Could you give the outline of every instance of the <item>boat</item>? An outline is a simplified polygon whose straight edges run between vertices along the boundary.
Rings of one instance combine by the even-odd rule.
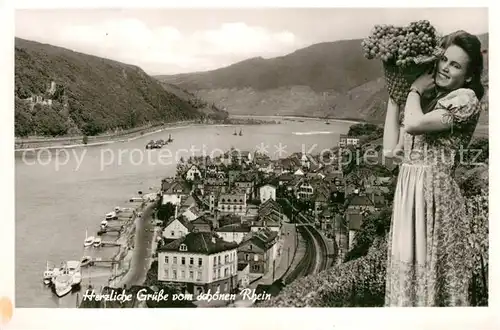
[[[107,220],[103,220],[100,224],[100,228],[103,230],[104,228],[105,230],[108,225],[108,221]]]
[[[237,135],[236,130],[235,130],[233,134],[235,137]]]
[[[59,298],[63,297],[64,296],[69,293],[72,289],[73,280],[73,276],[71,275],[67,269],[66,268],[63,272],[54,278],[53,281],[54,286],[53,287],[54,291]]]
[[[82,280],[81,271],[81,265],[80,261],[72,260],[66,262],[66,266],[68,270],[70,275],[72,275],[72,286],[76,286],[80,285]]]
[[[91,266],[93,265],[92,257],[90,256],[83,256],[80,262],[80,266],[82,267]]]
[[[96,237],[93,243],[93,246],[96,247],[100,247],[102,243],[102,241],[101,237]]]
[[[242,136],[242,130],[240,128],[239,136]]]
[[[54,277],[55,276],[57,276],[61,271],[61,269],[56,267],[50,268],[49,265],[48,260],[46,264],[46,269],[43,274],[43,281],[45,285],[49,285],[51,284]]]
[[[113,211],[111,212],[106,214],[105,219],[108,220],[114,220],[118,219],[118,217],[115,211]]]
[[[84,241],[84,246],[86,247],[91,246],[94,242],[95,237],[93,236],[87,236],[87,230],[86,233],[86,237]]]

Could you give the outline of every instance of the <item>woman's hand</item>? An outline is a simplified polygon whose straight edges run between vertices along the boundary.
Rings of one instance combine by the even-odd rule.
[[[435,86],[435,80],[432,73],[424,73],[415,80],[412,85],[411,88],[413,88],[420,92],[420,94],[422,94],[427,91],[433,89]]]

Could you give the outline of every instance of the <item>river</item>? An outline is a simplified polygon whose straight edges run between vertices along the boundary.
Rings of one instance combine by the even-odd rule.
[[[283,120],[280,124],[245,126],[203,126],[175,128],[126,142],[82,148],[17,152],[15,162],[16,234],[16,307],[75,307],[75,292],[59,300],[42,282],[42,274],[48,261],[58,264],[65,260],[79,260],[84,253],[83,244],[86,230],[94,236],[101,220],[116,206],[127,206],[128,199],[141,191],[148,192],[150,187],[159,187],[161,178],[175,175],[174,156],[188,158],[191,154],[216,156],[232,147],[242,150],[254,151],[259,146],[268,152],[271,158],[285,157],[294,152],[304,151],[315,153],[338,144],[339,134],[347,133],[350,123],[330,121],[330,126],[319,120]],[[167,139],[170,133],[174,141],[161,149],[145,150],[146,143],[152,139]],[[106,273],[99,275],[102,271],[93,266],[91,282],[102,285],[106,284]],[[109,258],[116,252],[116,248],[100,248],[96,255]],[[243,135],[234,136],[241,128]],[[105,240],[114,239],[111,233]]]

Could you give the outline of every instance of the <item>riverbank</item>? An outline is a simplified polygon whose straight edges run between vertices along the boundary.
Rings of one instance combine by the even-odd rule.
[[[120,142],[129,142],[147,136],[159,133],[165,131],[191,127],[211,125],[216,126],[231,126],[252,125],[275,124],[279,124],[279,122],[268,120],[262,121],[252,119],[240,121],[235,120],[224,123],[214,122],[210,123],[202,123],[195,121],[185,121],[130,130],[118,133],[93,136],[87,136],[87,143],[84,143],[84,136],[74,136],[53,138],[43,137],[15,138],[15,152],[30,151],[44,149],[65,149],[81,147],[97,146]]]
[[[354,124],[363,123],[368,123],[367,121],[361,120],[348,119],[326,118],[317,117],[297,116],[274,116],[270,115],[268,116],[262,115],[230,115],[230,118],[265,118],[271,119],[273,118],[280,119],[307,120],[335,122],[341,122]]]

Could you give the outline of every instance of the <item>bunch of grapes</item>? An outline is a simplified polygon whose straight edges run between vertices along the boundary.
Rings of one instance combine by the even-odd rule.
[[[392,25],[376,25],[370,36],[362,41],[362,45],[365,57],[369,59],[377,58],[383,61],[403,67],[415,63],[415,58],[423,56],[430,56],[434,53],[437,43],[437,37],[435,28],[426,20],[416,22],[412,22],[408,27],[396,27]]]
[[[370,36],[362,41],[362,46],[365,58],[372,59],[376,58],[383,61],[387,85],[390,96],[399,104],[404,103],[409,89],[414,79],[421,73],[429,68],[429,61],[424,59],[431,59],[436,54],[438,39],[435,28],[426,19],[421,21],[413,22],[408,26],[404,27],[398,27],[391,25],[376,25],[373,30]]]

